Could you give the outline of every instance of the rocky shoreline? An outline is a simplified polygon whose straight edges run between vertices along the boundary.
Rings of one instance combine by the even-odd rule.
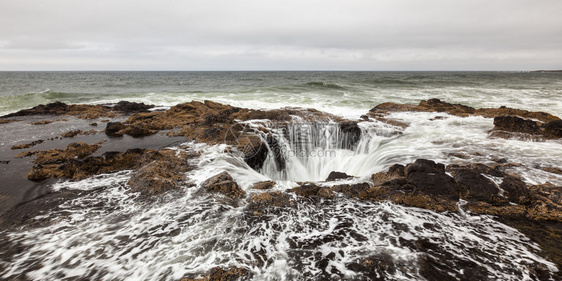
[[[249,167],[260,170],[270,150],[279,145],[272,132],[249,130],[244,121],[263,120],[283,126],[296,118],[310,122],[336,122],[346,136],[350,146],[357,142],[361,134],[358,123],[370,120],[378,120],[403,129],[409,125],[388,117],[393,112],[440,112],[463,117],[474,116],[493,118],[494,127],[489,133],[489,138],[513,138],[531,141],[556,140],[562,138],[562,120],[550,114],[502,107],[477,109],[463,105],[446,103],[437,99],[430,99],[415,105],[408,104],[382,103],[370,110],[358,121],[349,120],[312,109],[287,108],[269,111],[240,108],[209,101],[179,104],[165,111],[151,110],[153,106],[122,101],[114,106],[92,105],[68,105],[61,103],[42,105],[1,117],[0,124],[13,124],[28,116],[48,116],[59,118],[74,117],[87,120],[104,118],[105,128],[101,129],[99,123],[91,123],[92,130],[72,130],[50,139],[42,139],[11,146],[12,150],[20,152],[15,157],[28,163],[27,180],[40,183],[56,178],[79,180],[102,174],[133,169],[133,175],[127,184],[130,192],[138,192],[143,200],[151,200],[168,192],[194,186],[182,175],[194,168],[188,163],[201,155],[194,151],[180,151],[168,148],[154,149],[131,147],[118,151],[99,152],[107,140],[118,141],[126,136],[141,139],[156,135],[174,137],[209,145],[226,144],[231,148],[224,152],[240,155]],[[446,165],[425,159],[419,159],[411,163],[396,163],[387,170],[372,175],[369,181],[354,183],[338,182],[352,177],[336,171],[323,182],[302,182],[285,191],[271,190],[277,183],[273,180],[254,184],[251,193],[244,191],[228,172],[223,172],[201,183],[201,190],[236,201],[245,201],[247,216],[257,218],[274,213],[280,208],[296,208],[305,201],[294,198],[337,200],[341,197],[364,201],[388,201],[405,206],[427,209],[438,212],[466,212],[493,216],[499,221],[517,229],[541,246],[543,257],[555,263],[562,272],[562,187],[548,183],[529,185],[508,169],[520,163],[510,163],[500,159],[495,163],[473,163],[466,165]],[[80,192],[65,191],[53,194],[48,193],[28,202],[22,203],[4,213],[1,224],[4,229],[30,227],[47,223],[34,220],[35,208],[56,208],[57,203],[74,196],[80,196]],[[249,274],[246,268],[215,268],[203,279],[184,279],[189,280],[232,280]],[[42,150],[32,150],[36,146],[73,138],[77,136],[100,135],[104,139],[92,143],[72,142],[65,147]],[[277,166],[281,168],[287,163],[282,154],[274,154]],[[545,171],[557,174],[562,173],[561,167],[544,167]],[[51,119],[35,121],[37,126],[57,122]],[[532,268],[539,279],[543,269]],[[9,169],[11,159],[6,159],[5,168]]]

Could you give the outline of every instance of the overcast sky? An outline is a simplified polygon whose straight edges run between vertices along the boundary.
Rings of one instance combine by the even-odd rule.
[[[131,1],[109,0],[82,1],[72,0],[0,0],[0,70],[515,70],[562,69],[562,0],[429,0],[421,1],[285,0],[281,1],[247,0],[165,0],[156,1],[140,0]]]

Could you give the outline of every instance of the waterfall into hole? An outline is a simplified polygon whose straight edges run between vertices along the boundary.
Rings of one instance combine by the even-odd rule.
[[[274,180],[289,181],[324,181],[332,171],[343,172],[352,176],[367,176],[380,168],[385,155],[376,153],[377,149],[396,136],[396,132],[391,130],[387,127],[378,126],[367,122],[360,124],[353,122],[344,123],[328,122],[291,122],[278,127],[269,128],[274,133],[262,136],[268,143],[268,155],[260,172]]]

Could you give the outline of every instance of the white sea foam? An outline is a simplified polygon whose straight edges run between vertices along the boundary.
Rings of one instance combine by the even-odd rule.
[[[42,226],[5,234],[12,243],[21,243],[26,249],[8,264],[2,278],[25,275],[29,280],[82,277],[99,280],[173,280],[205,273],[215,266],[236,266],[249,268],[254,280],[364,280],[369,273],[392,280],[424,280],[422,270],[432,262],[437,262],[454,279],[478,278],[532,280],[531,267],[541,267],[553,272],[557,270],[553,264],[540,257],[539,247],[514,229],[497,222],[486,216],[478,216],[462,211],[462,203],[458,214],[440,213],[386,203],[364,202],[339,197],[335,200],[298,200],[298,208],[283,208],[259,217],[252,216],[244,202],[235,203],[221,196],[198,191],[200,183],[219,172],[228,171],[247,191],[251,183],[272,178],[266,173],[259,173],[249,168],[241,158],[224,153],[225,145],[209,146],[201,144],[185,143],[203,154],[192,163],[198,167],[185,175],[196,187],[185,187],[180,194],[171,194],[151,203],[139,201],[136,194],[127,191],[126,183],[130,176],[129,171],[104,175],[76,182],[58,182],[52,189],[96,190],[62,204],[57,210],[38,219],[51,221]],[[514,144],[508,141],[487,138],[487,130],[491,125],[488,119],[478,117],[464,118],[452,117],[430,121],[436,114],[420,113],[412,115],[393,114],[411,125],[397,135],[395,127],[378,128],[381,124],[374,122],[362,124],[363,137],[355,148],[345,153],[343,147],[337,162],[315,163],[355,175],[368,175],[396,162],[407,163],[419,155],[445,162],[456,162],[444,155],[465,146],[479,152],[493,151],[497,156],[518,160],[531,161],[527,155],[514,155],[509,152]],[[299,178],[285,178],[275,189],[289,189]],[[539,151],[550,147],[544,143],[532,143],[530,150]],[[300,175],[314,176],[316,171],[302,171]],[[319,158],[299,161],[324,161]],[[460,128],[455,133],[447,128]]]
[[[333,150],[335,154],[329,157],[288,157],[287,168],[279,172],[273,158],[269,157],[261,171],[254,171],[239,157],[224,153],[225,145],[184,144],[202,153],[193,163],[197,168],[185,174],[188,181],[196,185],[162,197],[153,202],[145,202],[127,190],[128,171],[102,175],[80,181],[58,181],[52,190],[82,190],[83,195],[66,201],[49,213],[36,217],[44,226],[2,233],[13,245],[19,243],[24,250],[8,262],[0,261],[4,270],[0,278],[6,279],[18,276],[22,279],[169,280],[178,280],[185,276],[204,274],[214,267],[240,266],[250,269],[253,280],[363,280],[376,277],[394,280],[424,280],[423,269],[432,263],[438,264],[443,273],[454,279],[531,280],[533,267],[553,272],[557,270],[552,263],[539,256],[540,248],[520,233],[486,216],[478,216],[465,211],[461,201],[458,213],[439,213],[387,203],[363,202],[339,197],[334,200],[298,199],[298,207],[277,209],[258,217],[251,215],[244,200],[237,202],[201,191],[199,185],[211,176],[227,170],[249,194],[263,192],[249,189],[254,182],[272,179],[278,180],[274,190],[285,190],[295,186],[297,181],[323,181],[332,170],[359,177],[346,182],[363,182],[373,173],[383,171],[395,163],[407,164],[421,157],[447,164],[489,163],[502,158],[522,165],[509,168],[530,184],[551,183],[562,184],[562,176],[542,171],[541,167],[558,166],[562,157],[562,143],[558,141],[534,142],[488,138],[488,132],[493,126],[493,119],[480,117],[458,117],[440,113],[409,113],[392,113],[389,117],[410,125],[404,129],[373,120],[359,124],[363,136],[357,143],[345,147],[341,130],[320,142],[308,143],[307,152],[314,149]],[[264,82],[244,80],[245,75],[229,74],[168,74],[163,81],[146,74],[126,74],[125,80],[137,81],[138,75],[150,81],[133,89],[120,90],[113,85],[83,89],[75,85],[66,91],[33,92],[19,97],[30,90],[1,94],[0,112],[5,113],[57,100],[72,103],[114,103],[125,100],[157,105],[164,109],[183,102],[209,100],[252,109],[275,109],[289,106],[314,108],[355,120],[380,102],[418,103],[421,99],[439,98],[445,101],[479,107],[507,106],[562,115],[560,84],[550,78],[540,87],[519,83],[519,78],[506,78],[499,74],[484,78],[463,78],[461,74],[342,74],[345,81],[324,81],[325,74],[276,74]],[[297,150],[294,130],[306,125],[295,121],[288,135],[279,132],[281,145],[289,151]],[[252,126],[272,126],[267,121],[246,122]],[[52,89],[58,90],[48,77],[40,82]],[[5,145],[22,141],[6,137],[1,140]],[[468,155],[470,160],[450,156],[450,152]],[[18,133],[18,123],[2,125]],[[49,131],[29,139],[45,138]],[[324,130],[321,126],[315,128],[317,134]],[[110,75],[100,81],[113,81]]]

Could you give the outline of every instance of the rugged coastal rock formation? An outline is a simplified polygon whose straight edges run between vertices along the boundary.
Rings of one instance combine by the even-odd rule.
[[[561,119],[546,112],[532,112],[524,110],[510,108],[503,106],[499,108],[487,108],[475,109],[475,108],[459,104],[452,104],[436,99],[430,99],[428,100],[422,100],[418,105],[406,104],[399,104],[390,102],[382,103],[370,110],[369,115],[375,117],[388,114],[388,112],[401,111],[435,112],[445,112],[452,115],[467,117],[465,116],[481,116],[489,118],[493,118],[499,116],[518,116],[522,118],[532,119],[536,119],[542,122],[549,122]]]
[[[275,180],[256,183],[248,193],[240,187],[234,178],[226,172],[213,176],[199,185],[203,190],[224,195],[232,199],[247,203],[247,212],[255,219],[274,212],[278,208],[293,208],[310,200],[337,200],[341,196],[358,200],[383,201],[442,212],[468,212],[498,216],[499,220],[519,229],[542,245],[549,245],[545,250],[547,257],[562,267],[562,218],[562,187],[548,184],[530,186],[504,169],[508,164],[487,165],[479,163],[464,165],[445,165],[423,158],[406,165],[394,164],[385,172],[373,174],[368,182],[338,184],[337,179],[350,179],[350,175],[334,172],[326,180],[332,183],[305,182],[285,191],[271,190],[276,184]],[[195,101],[174,106],[167,111],[148,112],[151,106],[132,103],[120,103],[115,106],[68,105],[60,103],[39,106],[7,116],[12,117],[40,114],[57,115],[69,115],[85,118],[111,117],[124,114],[133,114],[123,122],[108,122],[105,128],[105,135],[115,138],[125,135],[143,137],[165,132],[171,136],[183,136],[187,139],[212,145],[224,143],[232,146],[230,153],[241,153],[249,166],[257,170],[261,168],[271,149],[279,145],[273,134],[267,129],[246,126],[244,121],[263,119],[281,124],[297,119],[308,122],[320,122],[337,121],[347,137],[346,143],[352,146],[361,138],[361,130],[357,123],[312,109],[297,109],[291,108],[267,111],[245,109],[208,101],[202,102]],[[131,149],[92,156],[103,144],[72,143],[64,149],[22,152],[19,157],[36,157],[26,178],[37,181],[55,177],[78,180],[101,174],[133,169],[128,185],[132,192],[137,192],[145,199],[187,186],[193,186],[185,179],[185,172],[190,170],[189,160],[198,157],[197,153],[166,149]],[[548,139],[562,138],[562,120],[550,114],[508,108],[478,109],[462,105],[447,103],[431,98],[416,105],[385,103],[378,105],[368,113],[368,117],[382,119],[400,127],[408,126],[395,120],[384,119],[391,111],[404,111],[444,112],[459,116],[481,116],[495,119],[491,136],[514,137],[509,133],[522,133]],[[226,271],[218,267],[202,280],[230,280],[245,275],[248,270],[235,268]],[[286,163],[282,154],[272,154],[278,168],[284,170]],[[40,142],[31,142],[11,149],[29,148]],[[557,167],[546,167],[550,172],[560,173]],[[499,184],[491,180],[489,176],[499,178]]]
[[[246,192],[240,188],[240,187],[228,172],[223,172],[210,178],[201,184],[201,187],[210,191],[213,192],[221,193],[229,197],[234,199],[242,197],[246,195]]]
[[[510,108],[503,106],[499,108],[483,108],[479,109],[459,104],[452,104],[436,99],[422,100],[418,105],[406,104],[400,104],[388,102],[380,104],[370,110],[367,116],[387,122],[398,122],[394,120],[389,120],[384,117],[391,112],[401,111],[424,112],[445,112],[449,114],[463,117],[472,116],[482,116],[488,118],[494,118],[494,123],[495,127],[492,130],[492,136],[497,137],[508,138],[519,137],[515,133],[522,133],[528,135],[530,139],[537,139],[539,138],[552,139],[562,138],[562,120],[556,116],[543,112],[532,112],[524,110]]]
[[[155,106],[150,105],[146,105],[143,103],[137,103],[125,101],[121,101],[112,107],[103,105],[97,105],[79,104],[69,105],[61,102],[57,102],[44,105],[39,105],[30,109],[23,110],[1,117],[5,118],[36,115],[69,115],[84,119],[91,119],[103,117],[114,117],[118,115],[135,113],[136,112],[146,112]]]
[[[546,246],[543,250],[546,256],[562,269],[562,242],[559,238],[562,233],[562,187],[549,184],[530,186],[515,176],[503,171],[501,165],[490,166],[477,163],[464,166],[454,165],[447,166],[424,159],[419,159],[405,166],[398,164],[391,166],[388,171],[373,174],[370,182],[326,186],[320,183],[306,182],[284,192],[278,191],[253,194],[249,199],[248,211],[255,216],[266,214],[275,214],[276,208],[291,208],[308,202],[299,198],[327,200],[337,200],[341,196],[370,201],[387,201],[406,206],[422,208],[435,211],[466,212],[496,216],[498,220],[518,229],[541,245]],[[502,178],[499,186],[484,175]],[[296,201],[289,194],[297,195]]]
[[[73,143],[68,145],[66,149],[54,149],[46,151],[37,151],[24,153],[19,157],[37,156],[33,161],[34,165],[27,175],[28,180],[39,181],[52,177],[65,178],[73,180],[78,180],[105,173],[111,173],[126,170],[135,170],[128,183],[131,191],[138,192],[143,196],[156,195],[169,190],[178,189],[182,184],[186,184],[184,174],[190,168],[186,160],[196,157],[199,154],[167,149],[154,150],[146,149],[130,149],[124,152],[107,152],[99,156],[89,156],[100,148],[100,144]]]
[[[109,122],[106,127],[105,132],[108,136],[117,137],[124,135],[129,135],[133,137],[141,137],[150,135],[169,129],[168,135],[179,136],[184,136],[188,139],[206,143],[210,145],[222,143],[232,145],[243,154],[246,162],[254,169],[260,169],[267,155],[267,147],[274,149],[278,146],[276,138],[264,127],[260,131],[239,122],[251,120],[266,120],[283,124],[292,120],[297,117],[303,122],[326,122],[334,120],[340,122],[342,130],[350,135],[350,143],[358,142],[361,132],[356,123],[313,109],[300,109],[288,108],[268,111],[240,108],[209,101],[200,102],[195,101],[177,105],[164,112],[156,112],[135,114],[123,122]],[[284,168],[284,161],[278,153],[275,160],[280,168]]]

